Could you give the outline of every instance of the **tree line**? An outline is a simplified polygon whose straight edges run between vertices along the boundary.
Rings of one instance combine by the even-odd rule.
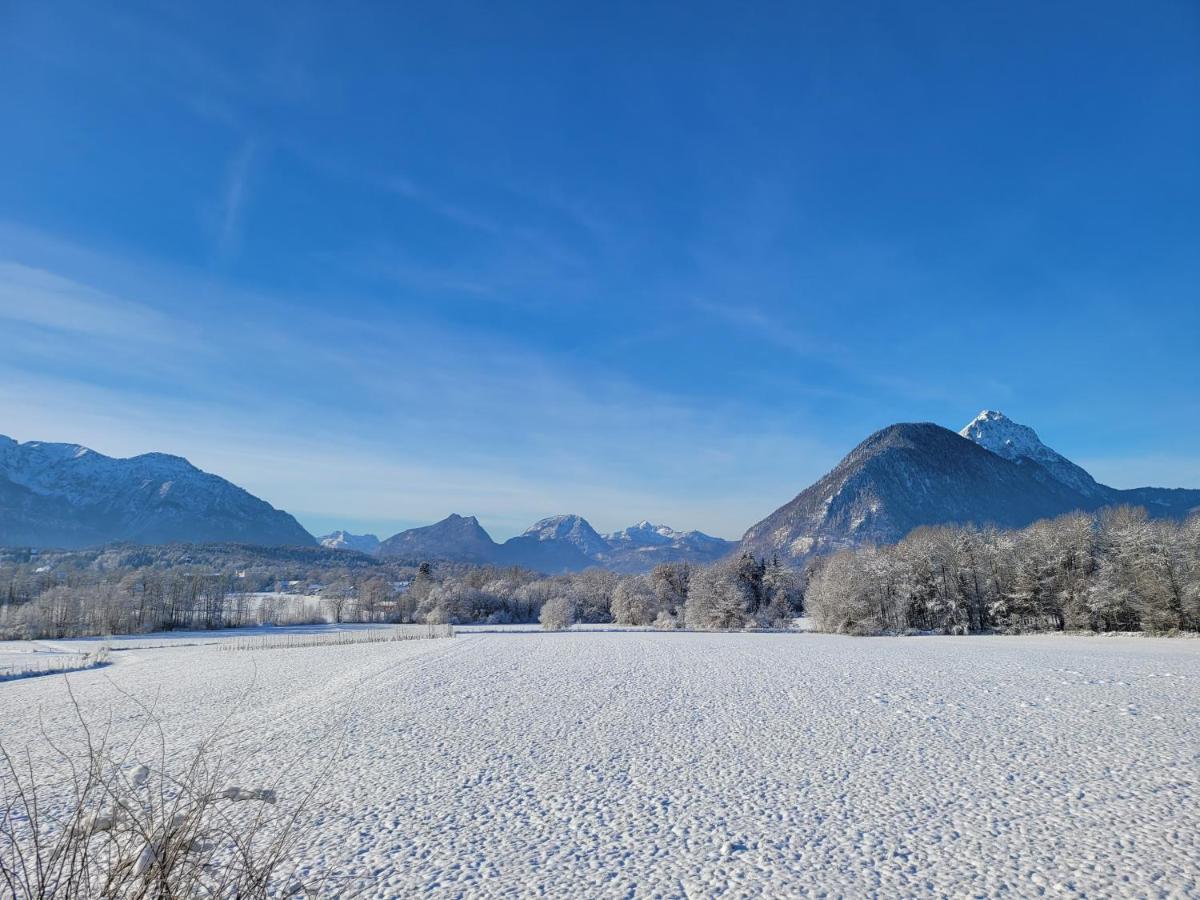
[[[740,629],[750,627],[786,627],[802,607],[802,575],[774,560],[770,562],[745,554],[704,567],[678,562],[660,564],[647,574],[623,575],[597,568],[574,574],[547,577],[517,570],[498,570],[485,567],[438,579],[422,568],[410,589],[408,599],[418,620],[433,622],[504,624],[537,621],[548,603],[554,602],[554,624],[563,626],[578,622],[711,630]]]
[[[307,570],[284,566],[270,566],[245,570],[169,565],[102,567],[78,564],[77,556],[39,556],[26,563],[0,562],[0,639],[51,638],[114,634],[132,634],[185,629],[216,629],[264,624],[301,624],[342,617],[352,597],[364,609],[364,621],[374,620],[369,613],[395,595],[394,579],[405,577],[404,571],[381,573],[371,570],[341,569]],[[319,597],[306,596],[318,584],[322,592]]]
[[[442,563],[337,565],[337,555],[248,560],[252,569],[212,569],[221,557],[205,550],[202,567],[180,564],[184,551],[172,551],[168,564],[116,565],[91,556],[0,558],[0,638],[45,638],[312,622],[495,624],[545,622],[556,629],[577,622],[710,630],[787,627],[803,610],[818,630],[857,634],[936,632],[956,634],[1061,630],[1170,632],[1200,630],[1200,515],[1185,522],[1148,518],[1142,509],[1119,507],[1092,514],[1072,514],[1017,530],[953,526],[918,529],[896,545],[846,550],[814,561],[801,571],[742,553],[705,567],[665,562],[647,574],[624,575],[597,568],[553,577],[519,568]],[[148,560],[127,554],[119,561]]]
[[[957,525],[918,529],[896,545],[846,550],[817,562],[809,574],[805,598],[808,613],[820,631],[873,634],[933,631],[954,634],[1066,630],[1163,632],[1200,630],[1200,515],[1183,522],[1148,518],[1143,508],[1114,507],[1095,514],[1074,513],[1011,531]]]
[[[538,622],[547,603],[554,600],[564,623],[609,623],[666,628],[728,629],[785,626],[801,607],[801,576],[777,563],[744,556],[703,568],[668,562],[643,575],[622,575],[598,568],[567,575],[549,576],[520,568],[431,563],[307,571],[261,565],[250,571],[200,571],[184,566],[95,567],[67,565],[74,557],[63,557],[53,571],[39,559],[0,567],[0,637],[10,639],[64,637],[316,622],[497,624]]]

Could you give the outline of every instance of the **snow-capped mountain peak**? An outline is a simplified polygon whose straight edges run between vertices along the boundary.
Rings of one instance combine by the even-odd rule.
[[[699,560],[709,561],[718,558],[730,549],[734,543],[696,531],[678,531],[666,525],[658,525],[644,519],[637,524],[603,536],[611,548],[617,552],[645,553],[652,551],[669,551]]]
[[[984,410],[959,432],[961,436],[994,453],[1013,462],[1031,461],[1043,467],[1055,480],[1072,488],[1089,497],[1097,496],[1104,490],[1087,472],[1042,442],[1032,427],[1017,423],[997,410]]]
[[[331,549],[353,550],[370,554],[376,553],[380,544],[379,538],[373,534],[356,535],[343,530],[339,530],[318,538],[320,543],[324,547]]]
[[[669,543],[685,534],[664,525],[657,525],[647,520],[644,520],[635,525],[604,535],[604,539],[610,544],[648,546]]]
[[[1003,457],[1012,460],[1022,457],[1033,459],[1058,459],[1063,458],[1042,442],[1032,428],[1015,422],[998,410],[984,410],[959,432],[962,436]]]
[[[580,516],[571,514],[553,516],[540,520],[527,529],[522,536],[535,538],[539,541],[561,540],[573,544],[587,555],[602,554],[607,548],[607,544],[588,522]]]

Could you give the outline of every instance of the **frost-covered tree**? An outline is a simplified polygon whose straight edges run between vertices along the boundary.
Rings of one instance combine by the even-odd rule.
[[[811,615],[825,629],[865,633],[911,629],[966,633],[980,630],[1143,629],[1200,629],[1200,516],[1183,523],[1149,519],[1141,509],[1113,508],[1094,516],[1078,513],[1036,523],[1019,531],[981,530],[960,526],[916,530],[897,545],[849,552],[816,562],[805,600]]]
[[[352,581],[346,577],[337,579],[324,587],[321,597],[335,623],[341,623],[346,615],[347,611],[355,598],[356,590]]]
[[[1087,603],[1089,582],[1094,577],[1096,566],[1096,524],[1093,517],[1082,513],[1074,513],[1057,519],[1052,531],[1054,580],[1053,585],[1054,600],[1061,612],[1062,623],[1064,628],[1092,628],[1093,624]]]
[[[870,618],[859,601],[856,583],[860,577],[862,558],[853,551],[843,550],[825,559],[815,570],[810,580],[805,596],[806,611],[818,630],[835,633],[850,633],[862,630],[864,621]]]
[[[643,576],[636,576],[620,580],[612,594],[611,609],[613,621],[619,624],[642,626],[652,624],[658,615],[659,609],[656,595],[650,578]]]
[[[1200,630],[1200,514],[1192,516],[1173,538],[1173,553],[1176,557],[1181,585],[1180,590],[1182,613],[1182,628],[1193,630]]]
[[[539,616],[540,624],[544,630],[553,631],[560,631],[569,629],[575,622],[575,609],[572,601],[566,597],[560,596],[549,600],[542,606]]]
[[[514,618],[518,621],[533,621],[544,604],[553,597],[557,588],[554,582],[548,579],[538,578],[522,585],[515,591],[512,597],[514,604]]]
[[[758,559],[748,553],[744,553],[726,565],[734,576],[741,582],[742,590],[747,597],[746,606],[746,612],[757,620],[759,613],[765,602],[764,589],[763,585],[766,569],[766,564],[764,560]]]
[[[761,609],[761,618],[764,624],[774,627],[787,627],[791,620],[800,610],[803,600],[803,591],[799,573],[783,566],[776,557],[765,569],[762,582],[763,602]]]
[[[1105,510],[1101,517],[1098,541],[1100,556],[1096,575],[1088,591],[1088,607],[1092,615],[1093,626],[1099,630],[1131,630],[1139,626],[1139,609],[1142,605],[1140,556],[1149,552],[1149,533],[1144,510],[1126,507]]]
[[[570,590],[575,600],[577,621],[586,622],[612,622],[611,606],[613,595],[622,578],[616,573],[593,567],[570,578]]]
[[[730,563],[719,563],[694,572],[691,578],[689,593],[685,606],[685,622],[688,628],[707,630],[726,630],[743,628],[753,617],[752,607],[758,604],[751,583],[743,576],[741,560]]]
[[[380,622],[384,610],[392,600],[392,590],[387,581],[381,577],[374,577],[362,584],[359,591],[357,611],[360,621],[369,622]]]
[[[687,562],[661,563],[651,572],[650,578],[659,608],[678,619],[681,615],[688,596],[691,573],[691,568]]]

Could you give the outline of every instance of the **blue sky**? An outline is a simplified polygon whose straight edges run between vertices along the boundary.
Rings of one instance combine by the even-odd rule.
[[[8,2],[0,15],[0,432],[20,439],[71,440],[120,456],[154,449],[178,453],[291,511],[315,533],[341,526],[384,534],[460,511],[504,538],[544,515],[577,511],[605,531],[647,518],[732,538],[825,472],[868,432],[894,421],[931,420],[958,429],[983,407],[1000,408],[1113,486],[1200,484],[1200,8],[1193,2],[652,4],[93,4]]]

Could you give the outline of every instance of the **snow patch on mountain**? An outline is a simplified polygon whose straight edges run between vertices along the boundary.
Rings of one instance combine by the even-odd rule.
[[[81,445],[35,441],[22,443],[0,434],[0,544],[73,547],[117,541],[133,541],[142,543],[228,541],[269,545],[313,545],[315,540],[289,515],[220,477],[200,470],[182,457],[161,453],[149,453],[129,458],[109,457]]]
[[[997,410],[984,410],[959,432],[961,436],[1006,459],[1019,463],[1030,461],[1040,465],[1057,481],[1068,486],[1087,497],[1099,497],[1107,490],[1100,485],[1083,469],[1042,442],[1033,428],[1015,422]]]

